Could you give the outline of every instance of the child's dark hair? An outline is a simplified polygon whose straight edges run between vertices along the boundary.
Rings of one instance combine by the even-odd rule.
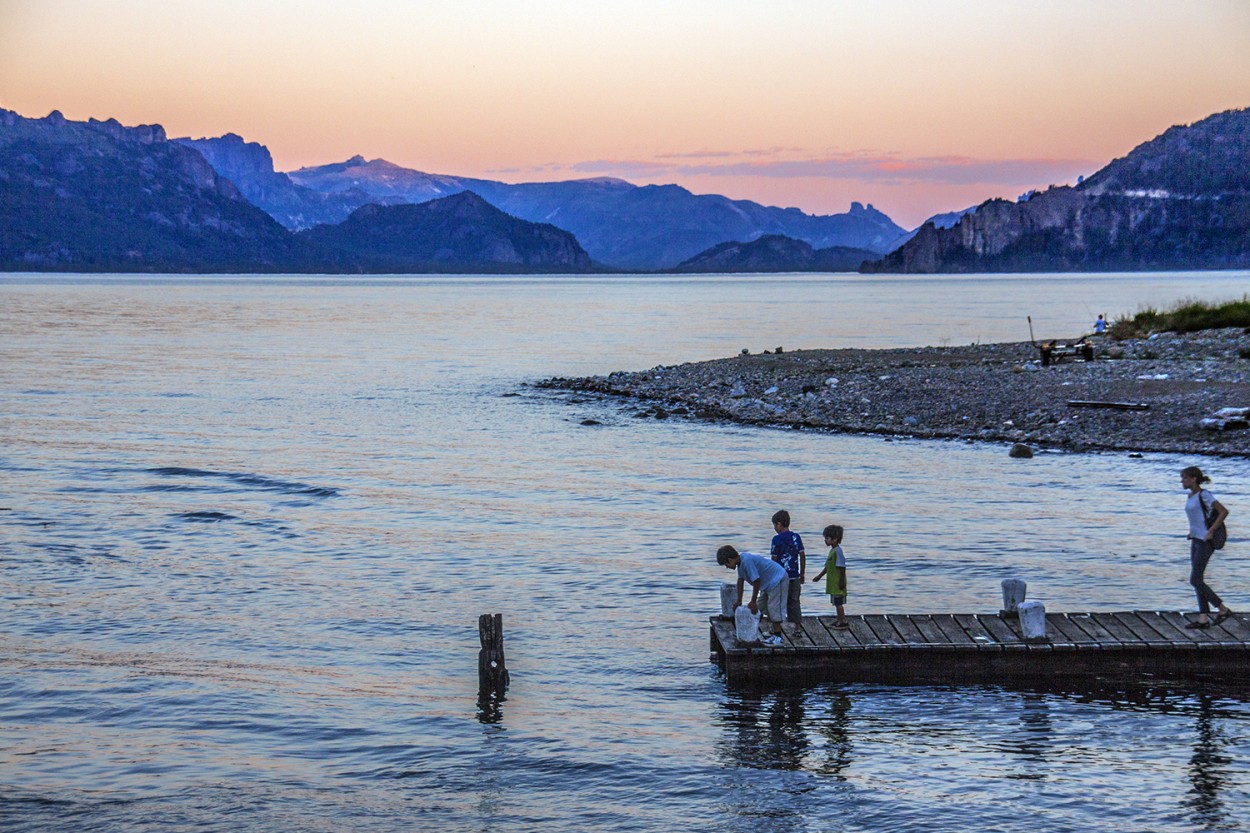
[[[731,558],[736,558],[740,556],[738,552],[732,545],[724,545],[717,550],[716,557],[718,565],[722,566],[726,566],[727,561]]]
[[[836,540],[842,540],[844,531],[843,527],[838,525],[829,525],[824,528],[823,533],[824,537]]]
[[[789,528],[791,521],[788,511],[784,510],[780,510],[772,515],[772,523],[781,525],[784,527]]]
[[[1200,468],[1196,466],[1190,466],[1182,470],[1181,474],[1193,478],[1198,485],[1211,482],[1210,477],[1204,474]]]

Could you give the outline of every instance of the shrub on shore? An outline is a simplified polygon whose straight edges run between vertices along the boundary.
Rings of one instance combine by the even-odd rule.
[[[1157,332],[1172,332],[1183,333],[1232,327],[1250,327],[1250,293],[1241,299],[1214,305],[1195,300],[1183,300],[1165,312],[1152,307],[1145,307],[1133,316],[1122,316],[1109,327],[1110,336],[1118,340],[1141,337]]]

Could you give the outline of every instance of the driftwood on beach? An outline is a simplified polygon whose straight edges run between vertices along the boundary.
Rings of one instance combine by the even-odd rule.
[[[599,393],[647,403],[643,408],[630,404],[635,416],[673,416],[780,427],[1005,442],[1075,450],[1113,449],[1250,456],[1250,431],[1204,428],[1203,419],[1224,408],[1250,407],[1250,336],[1241,327],[1184,335],[1170,334],[1116,342],[1107,337],[1092,338],[1093,360],[1040,366],[1036,348],[1029,342],[878,350],[779,350],[596,377],[546,380],[541,387]],[[1132,407],[1074,407],[1074,403],[1126,403]]]

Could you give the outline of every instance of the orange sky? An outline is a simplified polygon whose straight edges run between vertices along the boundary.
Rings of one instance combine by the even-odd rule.
[[[873,204],[909,228],[931,215],[1085,175],[1169,127],[1250,103],[1250,1],[1214,0],[1108,2],[979,0],[917,2],[589,0],[575,2],[339,0],[0,0],[0,106],[34,117],[57,108],[73,119],[114,117],[127,124],[161,122],[172,136],[214,136],[231,131],[268,146],[280,171],[337,161],[359,154],[427,171],[517,182],[613,175],[641,184],[676,182],[698,193],[717,193],[820,213],[844,212],[852,200]]]

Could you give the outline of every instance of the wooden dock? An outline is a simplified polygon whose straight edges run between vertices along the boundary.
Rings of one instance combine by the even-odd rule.
[[[729,682],[778,685],[826,681],[936,684],[958,682],[1003,682],[1046,679],[1090,678],[1145,679],[1209,676],[1250,686],[1250,615],[1237,614],[1204,630],[1184,627],[1196,614],[1150,611],[1103,613],[1047,613],[1047,640],[1025,641],[1016,618],[995,614],[888,614],[848,616],[849,629],[832,628],[833,617],[804,617],[797,630],[787,623],[782,646],[740,645],[735,639],[732,619],[711,617],[711,659],[723,669]]]

